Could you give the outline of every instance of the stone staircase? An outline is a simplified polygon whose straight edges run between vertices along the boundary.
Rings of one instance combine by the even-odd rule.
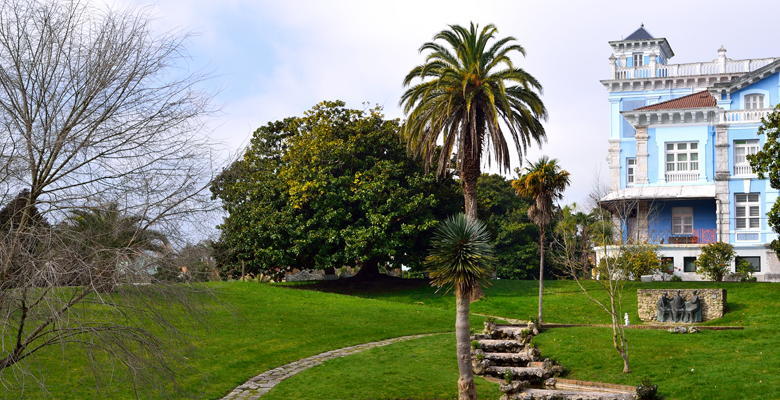
[[[564,369],[551,360],[542,358],[540,352],[531,343],[532,338],[540,332],[533,322],[523,325],[500,325],[486,320],[483,332],[472,336],[472,362],[474,373],[495,381],[501,380],[500,390],[504,393],[500,400],[636,400],[636,393],[633,387],[558,379]]]

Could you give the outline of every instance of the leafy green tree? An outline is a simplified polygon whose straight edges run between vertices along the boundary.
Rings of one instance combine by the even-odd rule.
[[[724,277],[729,271],[731,263],[734,259],[735,253],[734,247],[730,244],[722,242],[717,242],[703,246],[700,255],[695,262],[698,271],[708,279],[716,281],[722,281]]]
[[[563,275],[570,276],[575,272],[586,278],[592,276],[593,261],[595,257],[593,247],[607,245],[612,243],[613,226],[602,208],[595,208],[589,213],[578,211],[577,204],[573,203],[562,208],[558,220],[553,223],[556,246],[551,249],[553,261],[562,267]],[[571,268],[566,265],[576,263],[578,268]]]
[[[751,166],[761,179],[769,179],[770,186],[775,189],[780,189],[780,105],[775,107],[775,111],[762,119],[762,124],[757,131],[758,135],[766,135],[766,141],[760,151],[753,155],[747,156]],[[769,224],[776,233],[780,234],[780,198],[778,198],[773,205],[771,209],[767,214]],[[772,246],[778,257],[780,257],[780,240],[776,239],[772,242]]]
[[[513,37],[496,38],[497,30],[491,23],[482,28],[472,23],[468,28],[455,24],[435,35],[433,40],[422,45],[420,52],[428,52],[425,63],[412,69],[404,79],[404,85],[409,87],[400,98],[407,120],[403,127],[403,133],[409,147],[415,155],[422,157],[427,168],[436,163],[439,174],[446,174],[453,156],[463,187],[465,215],[477,219],[477,185],[484,153],[494,158],[499,167],[509,170],[510,164],[510,153],[508,141],[514,142],[515,150],[521,158],[531,140],[541,144],[546,135],[540,120],[546,118],[546,109],[538,94],[542,87],[534,77],[512,62],[511,56],[515,54],[525,55],[524,50]]]
[[[460,400],[476,399],[476,392],[473,380],[470,349],[470,326],[469,319],[471,292],[485,284],[490,277],[495,260],[489,234],[484,224],[461,213],[454,216],[441,223],[435,233],[430,254],[426,260],[432,285],[454,290],[456,299],[456,321],[455,326],[457,355],[459,374],[458,387]]]
[[[437,180],[435,176],[424,172],[418,162],[408,156],[400,139],[398,121],[385,119],[379,109],[364,111],[348,109],[339,101],[321,103],[300,117],[290,118],[258,129],[244,157],[221,174],[212,187],[212,191],[222,202],[229,214],[222,225],[222,247],[217,253],[233,261],[233,272],[244,262],[244,271],[253,273],[302,268],[330,269],[345,266],[361,266],[360,277],[375,277],[381,265],[394,268],[403,265],[416,268],[421,265],[427,246],[426,238],[439,220],[455,211],[456,189],[451,179]]]
[[[491,174],[484,174],[479,177],[477,192],[478,215],[485,224],[492,238],[492,243],[495,250],[497,277],[504,279],[527,279],[536,274],[538,270],[538,228],[528,220],[527,211],[530,204],[527,199],[517,196],[509,180],[499,175]]]
[[[255,131],[242,157],[220,173],[211,183],[212,198],[218,198],[227,214],[220,226],[220,238],[214,245],[215,257],[223,273],[228,276],[238,276],[242,271],[254,273],[263,272],[282,276],[286,270],[293,267],[304,269],[314,267],[308,252],[300,245],[298,228],[304,223],[289,205],[289,197],[286,185],[277,175],[283,166],[283,159],[289,138],[299,133],[300,119],[295,117],[269,123]]]
[[[528,211],[528,216],[537,226],[540,232],[539,243],[539,279],[538,312],[537,318],[539,325],[543,323],[544,262],[545,242],[547,228],[553,220],[555,201],[562,198],[563,192],[570,184],[569,172],[561,169],[556,160],[544,156],[534,163],[529,163],[521,175],[512,184],[518,195],[534,200]]]

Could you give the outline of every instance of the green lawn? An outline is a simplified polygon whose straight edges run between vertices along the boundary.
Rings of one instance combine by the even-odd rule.
[[[454,334],[444,334],[435,336],[411,340],[373,349],[347,357],[330,360],[321,365],[305,371],[284,381],[262,398],[266,400],[315,399],[370,399],[374,400],[395,399],[453,399],[457,397],[457,390],[455,386],[458,376],[455,352]],[[479,398],[497,400],[501,394],[497,386],[478,377],[476,381]]]
[[[251,376],[291,361],[340,347],[415,333],[452,331],[454,298],[423,285],[389,290],[351,290],[352,296],[250,283],[209,283],[216,296],[205,304],[203,316],[197,323],[187,322],[188,314],[180,315],[190,346],[178,349],[177,382],[141,392],[141,398],[218,398]],[[780,399],[780,285],[759,283],[632,283],[627,284],[626,308],[636,322],[635,288],[725,287],[728,291],[729,312],[721,319],[707,324],[744,325],[745,331],[707,331],[692,335],[674,335],[663,331],[629,330],[632,375],[621,374],[621,361],[612,348],[608,328],[561,328],[548,330],[534,340],[545,356],[556,359],[569,370],[570,378],[636,384],[646,377],[657,383],[666,399]],[[268,399],[396,399],[425,400],[454,398],[457,373],[451,333],[386,346],[324,363],[285,381],[268,394]],[[48,397],[30,376],[1,376],[13,389],[0,391],[0,398],[133,398],[125,372],[115,366],[100,371],[104,379],[98,393],[86,355],[77,348],[51,349],[42,356],[24,363],[29,370],[46,378]],[[498,281],[486,290],[486,298],[473,304],[473,312],[524,319],[536,314],[535,281]],[[547,322],[606,323],[608,318],[586,299],[572,281],[548,281],[545,301]],[[496,385],[477,379],[481,398],[497,399]],[[472,319],[476,327],[482,318]]]
[[[663,331],[629,330],[630,352],[633,374],[622,375],[622,362],[611,346],[610,330],[603,328],[565,328],[549,329],[535,339],[544,356],[556,359],[570,371],[570,378],[630,384],[639,384],[645,377],[659,385],[661,393],[670,399],[780,399],[780,285],[768,283],[661,282],[647,283],[629,282],[626,287],[626,311],[630,312],[632,323],[637,323],[635,289],[640,288],[671,288],[726,287],[729,311],[723,318],[705,323],[708,325],[742,325],[746,329],[739,331],[710,331],[689,335],[676,335]],[[585,298],[572,281],[547,281],[546,285],[545,318],[549,322],[572,323],[608,323],[608,317]],[[486,291],[486,298],[472,305],[473,312],[525,319],[536,313],[536,281],[498,281]],[[436,308],[453,310],[452,297],[436,294],[427,286],[400,291],[371,294],[361,292],[361,296],[413,304],[423,304]],[[595,290],[593,282],[588,287]]]
[[[198,322],[187,322],[187,314],[179,316],[187,334],[188,346],[172,352],[179,357],[175,366],[178,380],[176,384],[142,388],[141,398],[218,398],[256,374],[292,361],[332,349],[393,337],[419,333],[452,331],[453,315],[448,311],[418,305],[275,287],[256,283],[225,282],[210,284],[214,294],[213,299],[207,299]],[[87,398],[133,398],[133,392],[125,371],[117,365],[99,364],[99,372],[105,379],[95,382],[87,355],[80,348],[71,346],[64,348],[53,348],[23,363],[23,367],[36,376],[19,375],[10,370],[0,377],[7,386],[0,390],[0,399],[32,398],[82,399]],[[48,394],[40,389],[37,378],[44,378]],[[475,317],[475,324],[480,324],[481,319]]]

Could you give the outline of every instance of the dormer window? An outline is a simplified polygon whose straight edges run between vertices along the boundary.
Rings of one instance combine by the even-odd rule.
[[[765,108],[764,105],[764,94],[750,94],[745,96],[744,95],[745,103],[745,109],[761,109]]]
[[[638,67],[643,66],[643,53],[633,53],[633,65],[634,67]]]

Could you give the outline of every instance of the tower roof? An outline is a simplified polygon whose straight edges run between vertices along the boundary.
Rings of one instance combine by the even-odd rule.
[[[627,37],[623,40],[641,40],[656,39],[645,29],[644,28],[644,24],[641,25],[641,26]]]

